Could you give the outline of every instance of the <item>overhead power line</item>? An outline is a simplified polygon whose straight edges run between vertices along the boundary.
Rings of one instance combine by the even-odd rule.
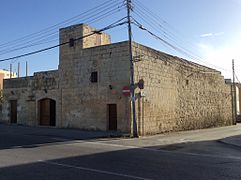
[[[93,32],[88,34],[84,36],[79,37],[75,39],[71,40],[71,42],[73,42],[86,38],[95,34],[98,34],[104,31],[114,28],[118,26],[120,26],[127,23],[127,21],[121,22],[122,21],[127,18],[125,17],[99,30],[93,31]],[[68,41],[63,43],[62,43],[49,47],[27,53],[12,57],[3,59],[0,59],[0,63],[1,62],[12,60],[18,58],[29,56],[35,54],[36,54],[53,49],[70,43],[70,41]]]
[[[152,19],[152,17],[148,18],[148,20],[143,17],[143,16],[141,15],[146,13],[138,10],[133,12],[142,20],[151,27],[157,32],[163,36],[163,39],[166,39],[166,41],[170,41],[180,48],[181,49],[191,55],[193,56],[191,57],[197,61],[198,61],[202,62],[200,60],[201,58],[196,55],[189,50],[181,46],[180,45],[177,41],[175,37],[167,31],[165,30],[163,30],[163,26],[160,25],[157,21]]]
[[[214,68],[226,71],[230,71],[226,69],[224,69],[222,68],[205,62],[204,60],[200,60],[195,57],[195,55],[194,55],[188,51],[180,47],[178,47],[169,42],[163,38],[159,36],[153,32],[143,26],[143,25],[133,18],[134,22],[132,23],[134,24],[140,29],[147,32],[156,39],[157,39],[163,43],[163,45],[167,45],[170,49],[171,48],[176,51],[191,59],[192,61],[189,61],[189,63],[195,64],[197,63],[191,62],[194,61],[199,61],[199,63],[204,64],[206,66],[210,66]]]
[[[181,49],[180,49],[177,47],[176,47],[167,41],[160,37],[144,27],[142,27],[144,26],[137,21],[135,19],[133,24],[135,24],[138,28],[147,32],[154,37],[164,43],[172,48],[177,51],[178,51],[183,54],[193,59],[193,57],[185,52]]]
[[[35,35],[39,37],[32,36],[34,37],[31,37],[31,40],[25,41],[30,38],[28,38],[16,44],[17,45],[11,44],[11,47],[0,50],[1,55],[13,52],[19,50],[28,48],[34,46],[36,46],[45,42],[48,42],[53,39],[50,39],[52,36],[54,39],[57,38],[58,32],[59,31],[57,31],[44,35],[46,34],[37,34]],[[120,3],[115,3],[114,5],[110,6],[107,7],[98,12],[93,13],[86,16],[81,19],[81,22],[84,23],[87,21],[88,23],[89,24],[102,20],[107,17],[111,16],[116,13],[120,12],[123,8],[124,5]],[[47,31],[45,32],[49,32],[51,31]],[[116,7],[117,6],[119,7]],[[33,38],[35,39],[32,39]]]
[[[50,37],[54,37],[59,34],[57,33],[59,32],[54,32],[56,33],[49,34],[52,36],[43,36],[36,39],[37,40],[39,41],[36,42],[32,41],[32,40],[25,43],[25,42],[20,45],[24,45],[25,46],[21,46],[19,47],[18,45],[11,48],[0,51],[0,55],[9,54],[7,53],[12,53],[12,52],[24,49],[35,46],[46,43],[51,42],[52,42],[52,38],[51,40]],[[110,16],[119,11],[117,7],[115,10],[116,11],[109,10],[111,11],[108,11],[102,15],[98,16],[98,17],[91,20],[88,24],[90,24],[94,22],[96,22],[103,19],[108,16]],[[55,39],[56,41],[56,38]],[[32,44],[29,44],[30,43]]]
[[[154,29],[157,33],[159,36],[159,38],[161,33],[161,38],[173,46],[173,47],[172,47],[168,45],[168,47],[173,49],[182,54],[190,58],[194,61],[203,64],[207,66],[210,66],[217,69],[225,71],[230,71],[230,70],[219,67],[206,61],[201,57],[191,50],[195,47],[197,48],[195,44],[190,41],[187,40],[187,38],[183,38],[177,30],[172,27],[169,23],[161,18],[161,17],[154,13],[139,1],[135,0],[136,1],[134,10],[134,14],[136,14],[140,20],[144,21],[147,24],[152,28],[150,29]],[[162,45],[166,46],[164,43]],[[172,48],[174,47],[177,48],[177,49]],[[153,30],[152,33],[154,33]],[[178,51],[176,50],[179,49]]]
[[[119,2],[116,3],[116,0],[115,2],[111,2],[114,0],[108,0],[100,4],[93,8],[87,10],[82,13],[81,13],[63,21],[46,28],[43,29],[37,32],[33,33],[30,34],[17,39],[13,40],[0,44],[0,49],[3,45],[4,46],[11,44],[28,39],[38,36],[51,31],[54,29],[59,28],[59,27],[69,23],[71,23],[76,20],[80,18],[80,17],[93,16],[93,13],[96,13],[100,11],[98,10],[102,10],[106,8],[110,9],[117,6],[122,4]]]
[[[233,74],[235,75],[237,82],[238,80],[239,85],[240,83],[240,82],[237,75],[236,74],[236,73]]]
[[[168,42],[155,34],[142,26],[142,25],[135,20],[134,20],[133,24],[135,25],[142,30],[146,31],[147,32],[155,38],[159,40],[163,43],[167,45],[177,51],[182,53],[186,53],[185,52],[181,52],[183,51],[179,49]],[[202,65],[189,61],[185,60],[181,58],[178,59],[186,63],[190,64],[194,66],[198,66],[198,67],[202,66]],[[198,73],[204,73],[202,72],[209,73],[217,70],[207,67],[204,68],[212,69],[212,71],[208,70],[202,70],[194,71]],[[186,68],[189,67],[184,65],[184,64],[177,63],[177,64]],[[187,56],[189,56],[188,53]],[[172,63],[174,62],[169,62]]]
[[[175,39],[179,39],[181,41],[186,45],[190,45],[191,44],[192,46],[196,46],[195,44],[183,37],[184,35],[173,26],[161,17],[156,13],[155,13],[143,4],[141,1],[136,0],[135,7],[140,10],[142,14],[146,14],[144,15],[156,22],[154,23],[157,25],[162,29],[163,33],[167,34],[173,38]]]

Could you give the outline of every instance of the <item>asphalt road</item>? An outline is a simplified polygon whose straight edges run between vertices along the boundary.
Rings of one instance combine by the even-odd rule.
[[[166,179],[188,179],[192,180],[199,179],[241,179],[241,148],[228,145],[219,141],[205,141],[167,145],[159,145],[142,147],[138,147],[133,144],[123,143],[130,139],[92,139],[75,136],[64,138],[63,133],[69,130],[53,130],[57,132],[53,134],[45,133],[54,129],[46,129],[43,131],[39,128],[16,127],[0,125],[0,180],[21,180],[56,179],[60,180],[73,179]]]

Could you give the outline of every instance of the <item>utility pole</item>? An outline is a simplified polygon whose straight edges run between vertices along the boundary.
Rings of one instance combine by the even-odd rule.
[[[132,45],[132,38],[131,21],[131,17],[130,15],[132,7],[131,2],[131,0],[126,0],[127,11],[128,25],[128,29],[129,43],[129,47],[130,65],[130,93],[131,97],[132,111],[132,125],[133,137],[138,137],[137,127],[136,118],[136,114],[135,93],[134,75],[134,66],[133,62]]]
[[[10,80],[12,77],[12,64],[10,64]]]
[[[26,60],[26,79],[28,76],[28,62]]]
[[[237,111],[237,106],[236,102],[237,104],[236,96],[236,92],[235,77],[235,73],[234,62],[234,58],[232,61],[232,65],[233,79],[233,94],[234,92],[233,98],[234,96],[233,100],[234,102],[233,101],[234,105],[233,104],[234,111],[234,120],[233,124],[236,125]]]
[[[20,63],[18,63],[18,80],[20,77]]]

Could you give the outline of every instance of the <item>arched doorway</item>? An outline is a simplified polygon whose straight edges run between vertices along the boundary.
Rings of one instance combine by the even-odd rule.
[[[39,100],[39,112],[40,122],[39,120],[40,125],[49,126],[55,126],[56,124],[56,101],[48,98],[44,98],[46,99]]]

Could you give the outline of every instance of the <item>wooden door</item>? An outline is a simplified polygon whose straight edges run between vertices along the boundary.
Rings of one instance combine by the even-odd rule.
[[[11,100],[10,103],[10,123],[17,123],[17,100]]]
[[[54,100],[50,100],[50,124],[48,125],[53,126],[57,125],[56,124],[56,102]]]
[[[42,125],[49,126],[50,124],[50,100],[48,99],[44,99],[40,101],[40,125]]]
[[[117,129],[117,105],[115,104],[109,104],[108,106],[109,122],[109,130],[114,131],[118,130]]]
[[[39,109],[40,115],[40,125],[49,126],[55,126],[56,124],[56,102],[54,100],[50,99],[43,99],[39,101],[39,105],[40,111]]]

